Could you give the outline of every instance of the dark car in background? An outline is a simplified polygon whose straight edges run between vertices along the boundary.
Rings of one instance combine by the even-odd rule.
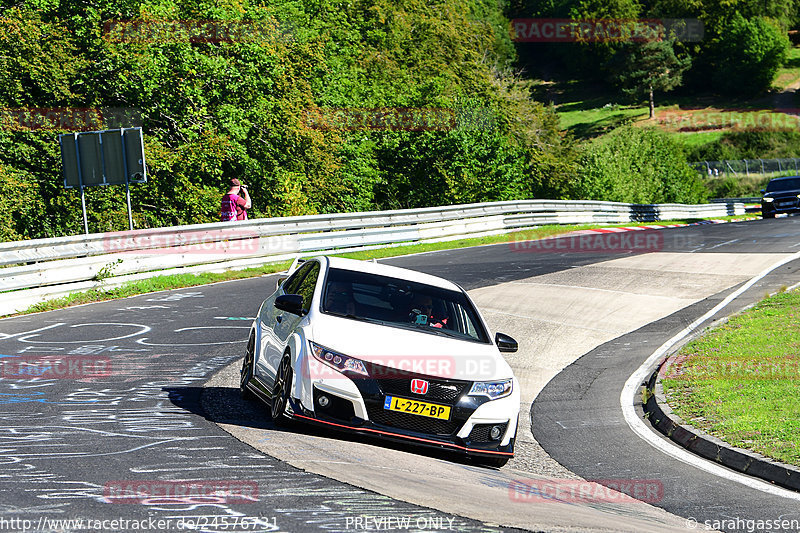
[[[762,213],[762,218],[774,218],[776,214],[783,213],[800,213],[800,176],[779,177],[769,181],[766,190],[762,190],[763,196],[761,201]]]

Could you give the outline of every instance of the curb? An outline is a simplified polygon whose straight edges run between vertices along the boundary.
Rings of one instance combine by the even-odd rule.
[[[707,459],[741,473],[755,477],[794,491],[800,491],[800,468],[778,462],[754,452],[735,447],[717,438],[690,426],[674,413],[667,403],[659,377],[661,371],[674,355],[659,364],[648,380],[647,389],[651,393],[643,407],[645,415],[653,426],[674,442],[688,450]]]

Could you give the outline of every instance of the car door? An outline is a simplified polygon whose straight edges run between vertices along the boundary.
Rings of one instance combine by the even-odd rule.
[[[266,352],[266,371],[265,380],[270,388],[272,387],[280,360],[283,356],[289,337],[293,334],[304,317],[279,310],[273,306],[275,312],[270,345]],[[298,273],[303,275],[297,277],[297,283],[290,283],[291,279],[284,283],[283,294],[298,294],[303,296],[303,307],[309,310],[319,275],[321,266],[318,261],[310,261]]]
[[[276,372],[284,347],[278,336],[285,313],[274,306],[275,299],[284,294],[295,294],[298,287],[312,267],[312,263],[306,263],[296,270],[263,305],[261,312],[261,355],[257,360],[255,366],[256,375],[264,381],[269,387],[274,381]]]

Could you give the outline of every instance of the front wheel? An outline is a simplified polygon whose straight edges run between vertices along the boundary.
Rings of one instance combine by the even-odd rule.
[[[286,413],[289,402],[291,396],[292,370],[289,357],[285,355],[280,364],[277,372],[272,394],[271,418],[274,424],[280,426],[287,426],[291,419]]]
[[[242,368],[240,374],[240,392],[242,397],[247,400],[252,400],[256,399],[255,395],[249,390],[248,385],[253,375],[255,340],[255,335],[252,331],[248,342],[246,352],[243,359]]]

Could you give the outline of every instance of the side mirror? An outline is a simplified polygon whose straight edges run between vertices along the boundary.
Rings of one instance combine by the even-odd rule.
[[[761,189],[760,191],[762,194],[766,192],[765,189]]]
[[[301,295],[293,294],[287,294],[277,297],[274,304],[277,309],[300,316],[304,316],[306,312],[303,308],[303,298]]]
[[[495,336],[495,344],[497,345],[500,352],[511,353],[518,351],[518,345],[517,341],[508,335],[498,332]]]

